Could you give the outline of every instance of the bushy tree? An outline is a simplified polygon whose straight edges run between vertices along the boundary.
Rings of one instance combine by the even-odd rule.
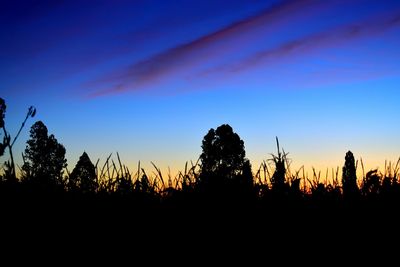
[[[245,157],[244,143],[240,138],[238,134],[234,133],[232,127],[227,124],[223,124],[216,129],[210,129],[208,133],[204,136],[202,143],[202,153],[200,157],[201,163],[201,168],[200,183],[203,185],[213,187],[217,187],[229,185],[245,185],[252,184],[251,166],[249,162]]]
[[[83,152],[78,161],[75,167],[69,177],[69,186],[70,190],[75,191],[80,191],[86,193],[95,192],[98,186],[96,172],[95,167],[91,161],[87,153]]]
[[[30,134],[30,138],[27,142],[27,145],[23,157],[24,163],[22,167],[24,181],[48,186],[63,185],[63,170],[67,165],[65,157],[66,150],[63,145],[58,143],[57,139],[52,134],[48,136],[48,130],[42,121],[38,121],[31,127]]]
[[[200,157],[202,169],[203,172],[215,172],[227,175],[232,176],[241,172],[245,159],[244,143],[236,133],[234,133],[232,127],[227,124],[223,124],[215,130],[211,128],[202,141],[202,149],[203,151]]]

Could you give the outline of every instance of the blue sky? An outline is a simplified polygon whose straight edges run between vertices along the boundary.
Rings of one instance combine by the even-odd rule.
[[[295,167],[304,166],[322,168],[342,165],[345,152],[350,149],[371,168],[383,165],[385,159],[396,161],[400,153],[399,124],[400,74],[400,2],[371,0],[339,1],[298,0],[294,1],[152,1],[4,1],[0,13],[1,32],[0,53],[0,94],[7,102],[6,123],[12,134],[16,132],[29,106],[37,107],[37,120],[42,120],[66,148],[70,170],[85,149],[94,161],[106,158],[109,153],[118,151],[126,164],[134,168],[140,159],[147,167],[152,160],[165,171],[168,165],[173,170],[182,169],[186,160],[196,160],[201,152],[201,139],[211,129],[228,122],[245,142],[247,155],[255,167],[275,150],[275,136],[279,137],[284,148],[289,151]],[[23,151],[29,130],[27,126],[16,147],[17,154]]]

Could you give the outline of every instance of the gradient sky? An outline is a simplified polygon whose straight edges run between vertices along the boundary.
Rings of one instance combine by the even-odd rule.
[[[94,161],[106,158],[109,153],[118,151],[123,161],[133,169],[140,159],[148,169],[152,160],[165,172],[169,165],[172,171],[183,169],[186,160],[196,160],[201,152],[201,139],[211,129],[228,122],[245,142],[247,155],[255,168],[275,150],[275,136],[279,137],[294,165],[321,168],[343,166],[345,152],[349,149],[370,168],[382,167],[385,159],[395,161],[400,154],[400,1],[334,0],[263,1],[251,0],[210,1],[206,0],[168,1],[160,0],[138,1],[10,1],[0,2],[0,94],[7,102],[6,122],[11,134],[15,134],[30,104],[38,108],[35,120],[29,120],[15,148],[18,155],[24,150],[30,127],[36,120],[42,120],[61,143],[65,145],[70,171],[84,149]]]

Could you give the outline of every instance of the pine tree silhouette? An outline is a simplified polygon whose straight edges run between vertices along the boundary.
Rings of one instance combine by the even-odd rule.
[[[98,187],[96,172],[95,167],[91,161],[87,153],[83,152],[78,161],[75,167],[69,177],[69,186],[70,190],[75,191],[80,191],[84,193],[94,193]]]

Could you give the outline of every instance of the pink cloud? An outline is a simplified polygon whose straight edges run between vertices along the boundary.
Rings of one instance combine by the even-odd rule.
[[[330,5],[335,5],[335,0],[330,3],[313,0],[303,0],[301,1],[285,1],[271,7],[258,14],[235,23],[224,28],[184,44],[175,47],[136,63],[127,68],[118,70],[92,82],[91,85],[106,85],[105,89],[94,92],[88,97],[93,97],[124,92],[130,90],[140,90],[161,81],[167,77],[189,69],[194,70],[198,66],[217,61],[225,55],[229,55],[240,50],[242,46],[245,46],[252,42],[257,42],[258,35],[263,34],[273,27],[275,31],[288,26],[287,22],[289,21],[289,27],[295,27],[296,22],[292,22],[296,16],[310,16],[319,8],[329,9]],[[288,56],[300,56],[311,52],[336,46],[352,39],[370,37],[400,24],[400,13],[390,13],[378,15],[358,22],[329,28],[299,38],[286,41],[273,47],[269,47],[264,50],[259,49],[240,59],[232,62],[218,62],[206,70],[197,71],[191,76],[204,77],[211,73],[229,75],[267,64],[273,64],[277,61],[289,60]],[[256,40],[250,40],[242,37],[249,32],[253,32]]]
[[[344,25],[306,36],[302,38],[288,41],[281,44],[273,48],[269,48],[252,54],[237,62],[229,65],[225,65],[207,70],[202,75],[225,72],[226,73],[236,73],[257,67],[261,65],[276,64],[277,62],[281,63],[294,58],[292,57],[302,56],[317,51],[329,48],[336,47],[353,39],[360,39],[378,35],[392,28],[400,26],[400,13],[391,14],[369,17],[368,19],[356,23]]]
[[[213,49],[213,46],[221,42],[225,42],[230,39],[234,39],[242,33],[283,18],[302,11],[305,8],[318,4],[317,0],[287,0],[273,6],[255,15],[234,23],[224,28],[184,44],[175,47],[136,63],[125,69],[119,70],[91,83],[91,85],[109,83],[118,83],[117,87],[112,86],[108,89],[92,94],[93,97],[103,95],[117,93],[126,90],[132,90],[139,89],[147,84],[155,82],[164,76],[178,70],[201,63],[213,58],[217,57],[222,53],[228,52],[217,49]],[[229,47],[224,48],[229,50]]]

